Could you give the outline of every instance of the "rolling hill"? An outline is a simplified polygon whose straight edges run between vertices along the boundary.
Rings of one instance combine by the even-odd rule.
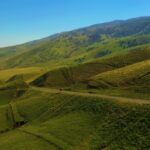
[[[57,150],[62,149],[66,150],[77,149],[81,149],[85,150],[89,149],[93,150],[106,148],[109,149],[121,149],[124,147],[128,149],[136,149],[137,147],[141,149],[149,149],[149,143],[147,142],[149,139],[148,131],[149,129],[149,117],[150,115],[149,106],[145,105],[134,104],[134,105],[112,101],[108,99],[97,98],[90,96],[85,96],[71,95],[55,93],[40,91],[29,90],[25,95],[17,99],[12,103],[3,107],[0,107],[1,116],[0,118],[0,122],[4,122],[0,126],[0,146],[3,150],[7,150],[8,148],[11,150],[25,150],[32,147],[32,148],[37,150],[44,149],[48,149]],[[21,123],[20,119],[15,118],[23,118],[24,122],[22,125],[17,127],[17,124]]]
[[[150,17],[141,17],[127,20],[118,20],[106,23],[99,24],[67,32],[56,34],[43,39],[38,40],[23,44],[5,48],[0,48],[0,149],[3,150],[88,150],[149,150],[150,146],[150,89]]]
[[[22,75],[25,81],[30,82],[45,72],[45,70],[39,67],[28,67],[24,68],[14,68],[2,70],[0,72],[0,81],[6,82],[4,81],[6,81],[10,78],[16,75]]]
[[[148,61],[145,61],[131,65],[118,69],[116,69],[112,71],[105,72],[95,76],[96,77],[92,77],[91,81],[89,81],[89,85],[94,87],[94,83],[95,83],[95,87],[99,87],[97,86],[104,88],[124,86],[138,85],[145,86],[149,86],[150,84],[150,60],[146,60]]]
[[[121,52],[125,50],[139,45],[148,44],[150,40],[150,36],[147,34],[150,34],[150,17],[141,17],[139,18],[132,19],[121,21],[116,21],[100,24],[95,25],[88,27],[58,34],[39,40],[31,42],[25,44],[12,47],[2,48],[0,50],[0,54],[1,60],[3,60],[1,64],[1,68],[6,68],[22,66],[37,66],[48,64],[51,66],[55,64],[59,66],[63,64],[63,65],[70,64],[77,64],[85,62],[90,59],[94,59],[106,56],[114,53],[115,52]]]
[[[141,47],[123,54],[121,54],[102,59],[97,60],[82,64],[71,67],[64,67],[49,71],[39,77],[32,82],[33,85],[38,86],[58,87],[65,87],[80,83],[86,82],[92,77],[99,74],[104,73],[104,78],[105,76],[105,72],[113,70],[117,73],[116,69],[120,68],[136,63],[141,62],[141,64],[145,64],[142,61],[146,60],[145,61],[150,59],[150,49]],[[139,68],[139,73],[142,72],[142,69],[148,72],[149,70],[149,68]],[[140,67],[137,65],[139,64],[135,65],[133,65],[133,71],[135,68],[134,66]],[[138,74],[135,74],[135,78],[137,75]],[[110,79],[114,80],[113,78]],[[128,70],[128,69],[129,68],[125,69]],[[129,72],[131,70],[130,68]],[[108,77],[109,79],[109,74]],[[117,76],[116,79],[117,81]]]

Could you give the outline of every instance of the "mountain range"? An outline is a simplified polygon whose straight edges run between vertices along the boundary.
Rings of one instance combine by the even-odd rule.
[[[88,27],[58,34],[39,40],[11,47],[3,48],[0,49],[0,57],[3,61],[1,67],[6,68],[19,67],[17,66],[25,67],[30,66],[51,65],[56,64],[60,65],[73,64],[79,64],[91,60],[96,59],[113,54],[117,52],[123,52],[132,49],[133,47],[140,46],[145,44],[149,44],[150,38],[149,40],[150,28],[150,17],[141,17],[139,18],[131,19],[123,21],[116,21],[100,24],[95,25]]]
[[[140,17],[126,20],[117,20],[110,22],[98,24],[67,32],[59,33],[45,38],[14,46],[8,47],[0,48],[0,149],[5,150],[25,150],[29,149],[38,150],[114,150],[149,150],[150,144],[150,125],[150,44],[150,17]]]

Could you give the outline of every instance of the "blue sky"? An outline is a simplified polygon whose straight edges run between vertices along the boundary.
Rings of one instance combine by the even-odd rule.
[[[48,36],[55,33],[60,32],[66,31],[86,26],[90,25],[109,21],[119,19],[124,19],[142,16],[150,16],[150,0],[0,0],[0,47],[18,44]]]

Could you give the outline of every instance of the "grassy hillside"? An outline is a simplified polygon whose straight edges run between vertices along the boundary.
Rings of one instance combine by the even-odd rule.
[[[0,90],[0,106],[3,105],[7,104],[13,99],[14,93],[13,91],[7,90],[3,91],[5,90]]]
[[[0,81],[6,81],[10,78],[16,75],[22,75],[25,81],[29,82],[31,81],[40,75],[44,72],[44,69],[43,69],[39,67],[28,67],[26,68],[17,68],[2,70],[0,70]]]
[[[149,46],[140,46],[135,48],[134,48],[128,52],[123,52],[125,53],[115,55],[104,58],[103,59],[99,58],[95,61],[95,59],[93,62],[93,60],[88,63],[86,63],[82,65],[78,65],[74,67],[69,67],[73,69],[68,69],[69,71],[67,72],[73,71],[74,77],[70,77],[73,78],[75,78],[74,81],[81,81],[84,79],[86,79],[99,73],[117,68],[131,64],[135,63],[136,62],[148,59],[150,59],[150,51]],[[53,65],[47,64],[47,68],[45,65],[40,67],[31,67],[17,68],[1,70],[0,73],[0,81],[5,81],[9,79],[11,77],[15,75],[23,75],[25,81],[30,82],[48,70],[53,69],[57,67],[62,65],[62,63],[60,63],[57,64],[57,62],[55,66],[53,61]],[[64,65],[68,64],[67,63],[65,60]],[[56,71],[56,72],[60,69],[55,69]],[[67,68],[64,70],[67,70],[68,66]]]
[[[121,21],[116,21],[95,25],[88,27],[58,34],[39,40],[11,47],[4,48],[0,48],[0,150],[66,150],[149,150],[150,146],[150,91],[150,17],[143,17]]]
[[[150,111],[149,106],[145,105],[134,105],[128,104],[122,105],[122,103],[114,102],[110,100],[106,100],[98,98],[82,96],[59,94],[52,94],[45,92],[37,92],[32,90],[27,92],[24,96],[19,98],[15,103],[17,112],[22,117],[29,123],[21,127],[11,131],[1,134],[0,135],[0,145],[3,150],[7,150],[8,148],[11,150],[25,150],[32,147],[33,150],[44,149],[49,149],[56,150],[60,149],[69,150],[74,149],[91,150],[104,149],[102,148],[113,149],[148,149],[150,145],[147,141],[150,139],[148,132],[149,130],[149,125]],[[9,125],[4,127],[6,131],[6,127],[11,129],[11,122],[5,118],[6,113],[1,114],[2,116],[0,122],[2,122]],[[0,111],[10,111],[8,107],[2,107]],[[1,129],[4,129],[2,125],[1,124]]]
[[[24,81],[23,76],[19,75],[17,75],[10,78],[10,79],[5,82],[2,82],[4,83],[0,85],[0,106],[3,105],[10,103],[12,101],[18,97],[24,94],[28,88],[29,87],[27,83]]]
[[[16,46],[5,48],[0,48],[0,53],[1,63],[0,68],[7,68],[21,66],[21,67],[28,66],[37,66],[47,63],[51,65],[55,64],[59,62],[60,64],[64,61],[72,64],[79,64],[85,62],[89,60],[103,57],[118,52],[126,51],[130,48],[146,44],[148,44],[150,41],[149,31],[150,17],[143,17],[139,18],[122,21],[117,21],[96,25],[76,30],[55,35],[39,40]]]
[[[141,36],[136,36],[118,39],[110,38],[105,38],[102,40],[97,41],[93,41],[91,44],[88,40],[88,37],[79,37],[81,36],[73,37],[60,37],[60,39],[55,40],[42,44],[41,45],[41,46],[37,48],[37,47],[31,50],[20,54],[10,58],[5,61],[5,67],[27,66],[41,66],[42,64],[49,63],[51,67],[51,65],[58,64],[59,61],[59,65],[63,63],[63,61],[65,66],[66,62],[70,64],[80,64],[87,61],[100,58],[114,54],[132,50],[135,47],[144,45],[146,46],[150,41],[150,36],[148,35],[145,35]]]
[[[77,65],[73,67],[65,67],[52,70],[46,73],[38,78],[34,81],[31,83],[34,85],[40,86],[59,87],[65,87],[70,86],[76,84],[80,82],[85,82],[91,77],[101,73],[119,68],[136,63],[141,61],[150,59],[150,49],[141,47],[125,53],[123,54],[112,56],[107,58],[101,59],[94,61],[89,62],[81,65]]]
[[[111,71],[106,72],[98,75],[92,78],[90,82],[89,80],[89,85],[95,87],[101,87],[105,88],[105,87],[128,86],[136,85],[145,86],[149,86],[150,82],[150,60],[146,60],[148,61],[145,61],[131,65],[118,69]]]

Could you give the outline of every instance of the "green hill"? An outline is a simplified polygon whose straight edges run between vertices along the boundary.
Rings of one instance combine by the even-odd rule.
[[[55,64],[59,66],[69,64],[78,64],[91,60],[89,59],[94,59],[102,57],[118,52],[126,51],[128,49],[132,47],[148,44],[150,41],[149,31],[150,17],[143,17],[139,18],[122,21],[115,21],[107,23],[101,24],[96,25],[80,29],[62,33],[51,36],[44,39],[39,40],[16,46],[5,48],[0,48],[0,57],[2,62],[1,64],[1,68],[7,68],[21,66],[39,66],[43,64],[45,67],[45,63],[51,66]]]
[[[56,34],[46,38],[15,46],[4,48],[0,48],[0,150],[88,150],[149,150],[150,146],[150,89],[150,17],[141,17],[136,19],[121,20],[95,25],[67,32]]]
[[[144,86],[149,86],[150,84],[150,60],[146,60],[148,61],[145,61],[131,65],[118,69],[116,69],[112,71],[105,72],[95,76],[96,77],[92,77],[91,81],[89,81],[89,85],[94,87],[101,87],[105,88],[106,87],[110,87],[131,86],[135,85]]]
[[[30,82],[45,72],[45,69],[38,67],[27,67],[23,68],[16,68],[8,69],[0,70],[0,81],[4,81],[3,82],[8,80],[10,78],[16,75],[20,75],[23,76],[23,77],[26,82]]]
[[[17,113],[12,113],[11,108],[7,106],[0,108],[1,115],[0,120],[4,124],[0,124],[1,133],[4,132],[0,136],[0,147],[4,150],[10,149],[11,150],[25,150],[32,147],[32,149],[49,149],[54,150],[65,149],[63,150],[80,149],[86,150],[88,149],[93,150],[106,148],[109,149],[120,149],[124,148],[129,149],[149,149],[149,142],[148,144],[149,136],[148,132],[149,130],[149,121],[150,115],[149,106],[143,105],[133,105],[127,104],[123,105],[117,102],[109,100],[85,96],[81,96],[61,94],[51,94],[47,92],[33,91],[32,90],[27,92],[24,96],[19,98],[15,103],[15,112],[17,108]],[[11,130],[16,122],[13,121],[13,115],[19,115],[24,118],[27,122],[27,124],[14,130]],[[9,114],[9,121],[7,115],[5,114]]]
[[[123,54],[112,56],[107,58],[101,59],[94,61],[89,62],[84,64],[73,66],[75,67],[65,67],[52,70],[39,77],[31,83],[34,85],[39,86],[59,87],[65,87],[69,86],[83,82],[87,82],[87,80],[93,76],[97,75],[101,73],[119,68],[136,63],[142,61],[150,59],[150,49],[148,48],[143,49],[143,47],[141,47],[125,53]]]

